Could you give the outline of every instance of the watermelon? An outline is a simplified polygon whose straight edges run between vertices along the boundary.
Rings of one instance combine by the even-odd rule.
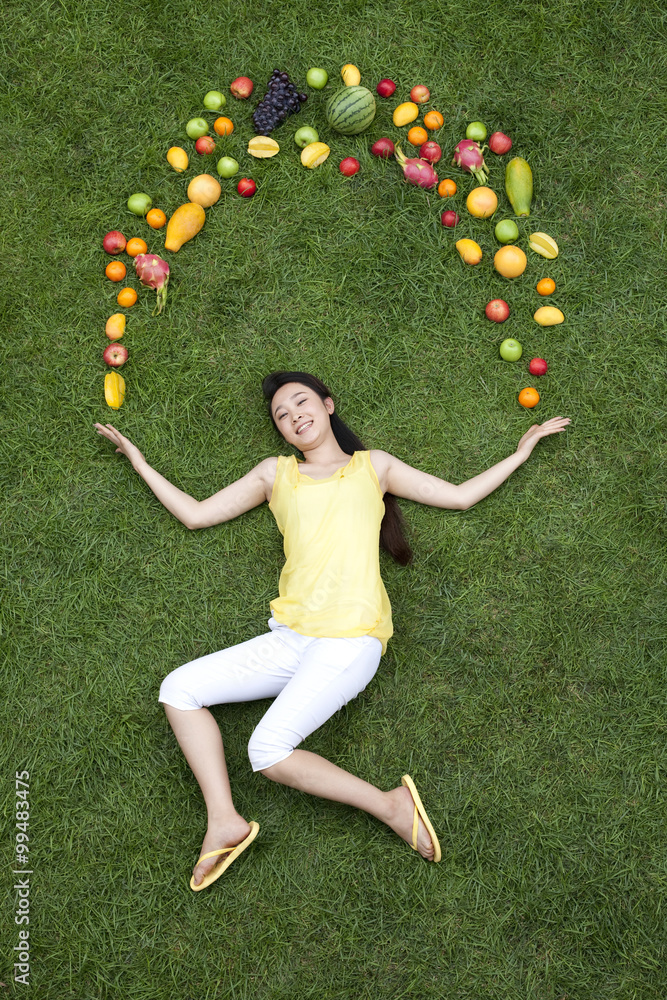
[[[330,97],[325,108],[325,113],[330,126],[335,130],[345,135],[355,135],[369,127],[375,117],[376,105],[374,96],[368,89],[362,86],[348,86],[341,89]]]

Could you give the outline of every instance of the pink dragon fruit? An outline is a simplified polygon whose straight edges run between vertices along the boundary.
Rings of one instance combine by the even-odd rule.
[[[395,157],[401,166],[403,170],[406,180],[413,185],[420,186],[426,189],[430,189],[434,187],[438,184],[438,177],[431,163],[426,160],[419,158],[408,159],[401,150],[399,145],[396,145]]]
[[[480,185],[485,185],[488,179],[488,170],[484,161],[483,152],[486,146],[480,147],[476,141],[465,139],[459,142],[455,148],[452,161],[452,165],[456,165],[466,172],[472,173]]]
[[[157,306],[152,315],[159,314],[166,304],[168,280],[170,271],[168,263],[154,254],[147,253],[135,256],[135,267],[137,275],[142,284],[156,290],[157,296]]]

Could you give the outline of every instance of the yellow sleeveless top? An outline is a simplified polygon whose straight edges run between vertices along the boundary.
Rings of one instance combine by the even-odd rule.
[[[367,451],[356,451],[346,466],[325,479],[316,480],[301,473],[295,456],[278,457],[277,471],[269,506],[283,535],[286,560],[279,580],[279,597],[269,604],[275,620],[304,635],[319,637],[375,636],[381,641],[383,654],[393,632],[390,603],[380,575],[379,558],[379,531],[385,508],[379,482]]]

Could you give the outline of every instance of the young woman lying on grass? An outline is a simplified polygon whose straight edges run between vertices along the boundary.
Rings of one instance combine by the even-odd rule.
[[[234,808],[219,727],[206,705],[275,698],[251,736],[248,751],[253,770],[299,790],[366,810],[391,828],[425,859],[439,862],[441,853],[437,837],[410,776],[404,775],[401,785],[385,792],[312,752],[294,748],[371,682],[392,632],[391,607],[379,571],[379,544],[404,566],[411,559],[396,496],[442,508],[466,510],[497,488],[528,458],[540,438],[562,432],[571,421],[558,417],[532,427],[521,437],[515,453],[459,486],[420,471],[381,450],[368,451],[338,416],[329,390],[319,379],[302,372],[277,372],[267,376],[262,386],[273,422],[286,442],[301,452],[305,461],[298,463],[293,455],[265,458],[245,476],[201,502],[185,494],[150,467],[138,449],[112,425],[95,424],[98,433],[113,442],[164,505],[190,530],[226,522],[267,500],[283,536],[286,561],[279,581],[279,596],[270,603],[269,633],[189,662],[170,673],[162,683],[159,696],[178,741],[202,791],[207,808],[208,827],[190,885],[196,892],[211,884],[254,839],[259,825],[247,822]]]

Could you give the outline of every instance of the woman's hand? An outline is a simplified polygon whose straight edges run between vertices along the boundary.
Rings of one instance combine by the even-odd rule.
[[[570,418],[554,417],[540,425],[536,424],[531,426],[527,432],[522,436],[517,447],[516,451],[524,461],[528,457],[539,440],[544,437],[554,434],[562,432],[570,422]]]
[[[120,453],[125,455],[134,467],[140,462],[145,462],[144,456],[134,444],[114,427],[110,424],[103,425],[99,423],[95,423],[95,427],[98,433],[109,440],[116,445],[116,453]]]

